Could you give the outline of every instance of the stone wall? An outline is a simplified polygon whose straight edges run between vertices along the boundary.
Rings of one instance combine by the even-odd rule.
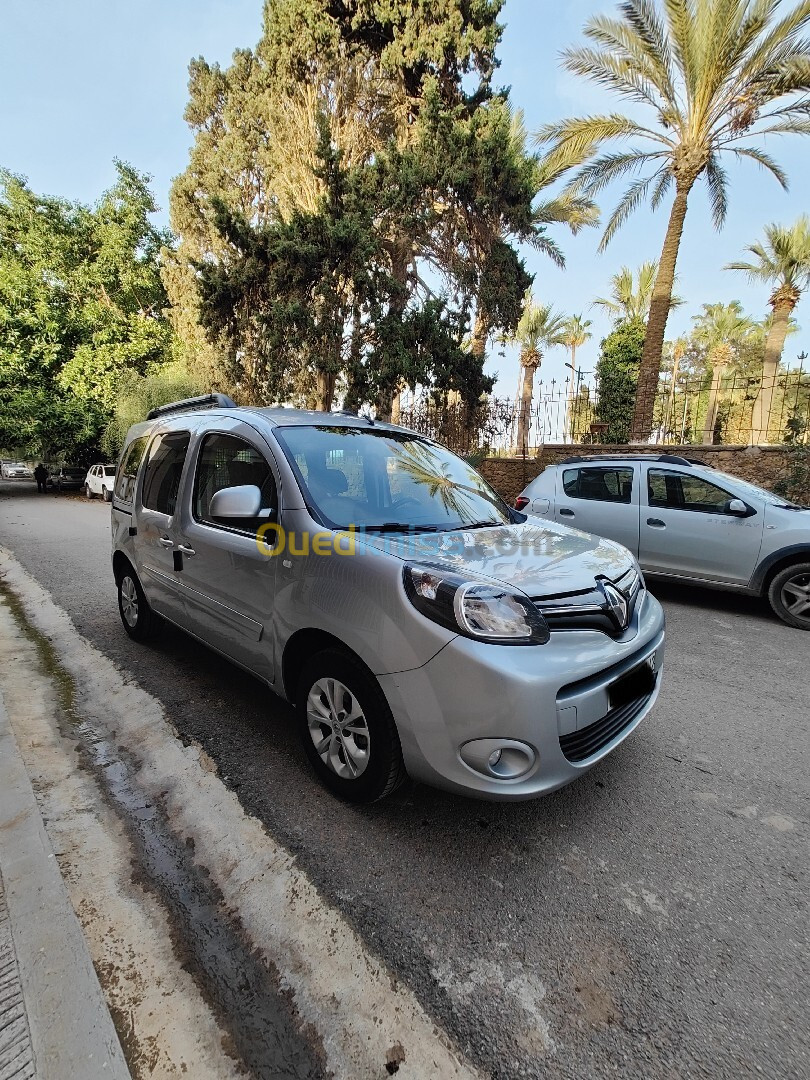
[[[786,475],[790,467],[789,451],[782,447],[723,446],[650,446],[592,445],[587,446],[565,445],[545,445],[537,456],[524,460],[520,458],[486,458],[479,470],[498,492],[512,505],[519,492],[547,466],[576,455],[607,454],[633,455],[638,454],[673,454],[704,462],[719,470],[770,489],[778,479]]]

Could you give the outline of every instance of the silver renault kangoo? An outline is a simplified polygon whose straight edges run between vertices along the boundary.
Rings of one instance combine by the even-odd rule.
[[[220,394],[161,407],[129,431],[117,469],[112,509],[113,566],[123,627],[135,640],[146,640],[165,619],[247,670],[296,706],[303,748],[323,783],[344,799],[366,803],[390,794],[405,777],[481,798],[516,800],[542,795],[573,781],[616,747],[651,709],[661,685],[665,621],[658,602],[647,592],[637,562],[624,546],[550,521],[532,521],[508,507],[471,466],[431,440],[408,430],[353,415],[238,407]]]

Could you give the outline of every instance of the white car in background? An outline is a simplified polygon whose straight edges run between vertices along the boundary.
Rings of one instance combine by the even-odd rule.
[[[33,479],[33,470],[27,465],[20,462],[4,462],[2,465],[1,474],[3,479],[25,479],[29,480]]]
[[[93,499],[96,495],[100,495],[106,503],[111,501],[115,478],[116,466],[107,464],[97,464],[90,468],[85,479],[84,491],[88,499]]]

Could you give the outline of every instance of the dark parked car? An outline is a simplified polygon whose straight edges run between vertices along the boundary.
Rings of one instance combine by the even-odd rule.
[[[77,490],[83,487],[85,482],[86,470],[78,467],[60,466],[62,467],[54,467],[47,480],[47,485],[54,488],[58,491],[69,490]]]

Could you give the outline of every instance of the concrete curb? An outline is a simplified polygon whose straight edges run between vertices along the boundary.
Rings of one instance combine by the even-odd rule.
[[[63,1080],[67,1078],[129,1080],[130,1074],[80,927],[49,842],[0,693],[0,899],[4,899],[6,921],[0,904],[1,957],[0,1032],[7,1020],[16,1033],[0,1057],[0,1079],[35,1077],[40,1080]]]

